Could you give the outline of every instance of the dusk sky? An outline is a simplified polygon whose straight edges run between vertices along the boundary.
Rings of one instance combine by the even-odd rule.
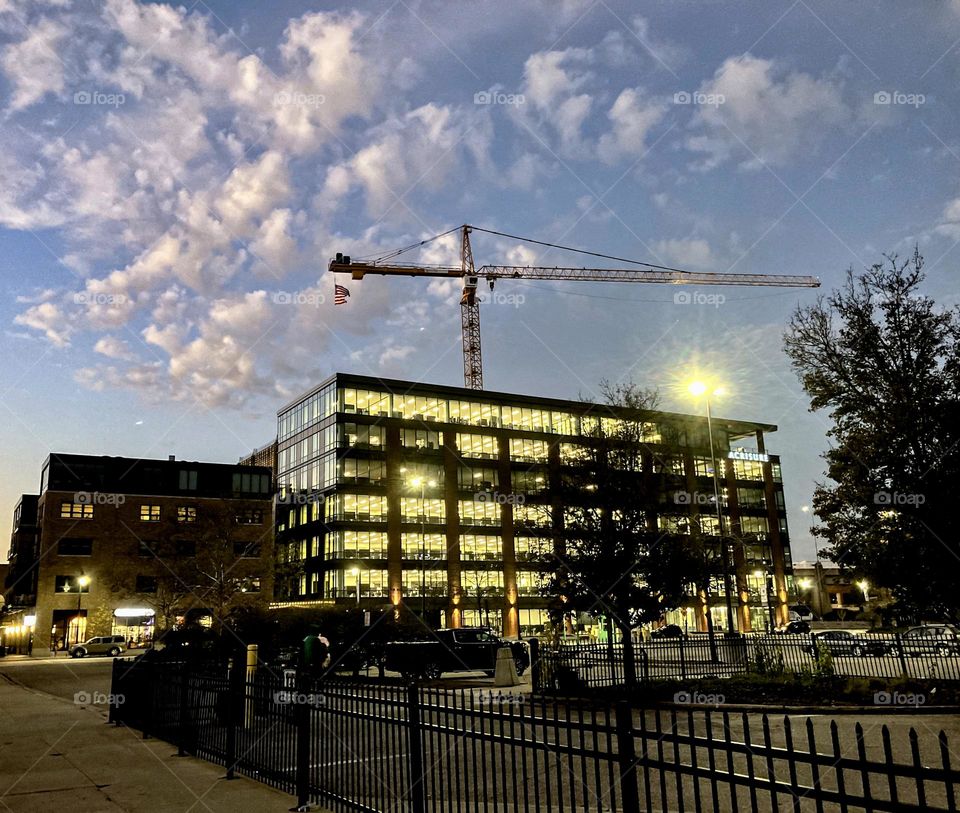
[[[457,284],[406,279],[346,282],[353,296],[336,308],[326,262],[335,252],[373,257],[464,223],[695,271],[816,275],[828,292],[846,273],[919,246],[927,261],[926,291],[944,305],[957,305],[960,228],[960,1],[894,2],[626,2],[581,0],[453,2],[199,2],[182,6],[121,0],[0,0],[0,231],[3,290],[0,382],[2,554],[17,497],[38,489],[41,461],[52,451],[233,462],[274,437],[276,408],[336,370],[453,385],[463,383]],[[719,415],[779,424],[767,448],[782,455],[794,559],[813,558],[810,515],[802,512],[822,471],[827,418],[813,414],[782,349],[781,335],[795,306],[815,301],[817,291],[753,288],[676,289],[653,285],[504,282],[481,306],[486,387],[493,390],[562,397],[596,397],[602,378],[660,387],[665,409],[702,411],[678,386],[693,370],[709,371],[730,391],[714,408]],[[585,264],[586,258],[476,233],[476,262]],[[456,263],[458,244],[452,235],[406,259]]]

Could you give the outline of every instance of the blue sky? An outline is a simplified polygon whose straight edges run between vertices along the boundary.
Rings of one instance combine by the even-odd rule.
[[[928,261],[927,291],[946,305],[956,304],[960,227],[958,92],[960,2],[624,2],[577,0],[514,2],[198,3],[185,7],[120,0],[0,0],[0,227],[2,283],[0,507],[10,512],[20,492],[37,490],[41,460],[52,450],[231,461],[273,436],[276,406],[336,369],[448,384],[461,382],[457,291],[450,283],[379,279],[351,284],[351,302],[334,310],[325,262],[334,253],[377,254],[466,223],[692,270],[817,275],[830,289],[844,274],[919,244]],[[810,413],[779,339],[792,308],[817,296],[804,290],[720,289],[725,301],[683,305],[661,286],[505,283],[482,306],[486,386],[491,389],[565,397],[595,394],[599,380],[629,378],[661,388],[666,408],[695,411],[675,387],[690,369],[708,370],[729,387],[718,414],[779,424],[767,446],[783,458],[795,559],[812,557],[808,515],[801,512],[821,471],[827,420]],[[478,233],[473,244],[478,262],[582,263],[572,256]],[[423,262],[453,262],[458,248],[451,238],[420,252]]]

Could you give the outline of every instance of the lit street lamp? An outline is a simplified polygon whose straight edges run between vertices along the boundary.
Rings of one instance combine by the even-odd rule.
[[[350,572],[354,575],[356,582],[356,601],[358,608],[360,605],[360,594],[361,590],[360,577],[360,569],[357,567],[353,567]]]
[[[78,596],[76,617],[77,637],[76,643],[80,643],[81,604],[83,591],[91,581],[88,576],[81,574],[77,579],[77,592]],[[70,591],[69,584],[64,584],[64,591]]]
[[[868,581],[865,579],[858,581],[857,583],[863,595],[864,603],[869,603],[870,600],[868,591],[870,586]]]
[[[724,587],[726,598],[728,633],[732,633],[734,629],[734,619],[732,603],[732,592],[729,569],[727,544],[724,531],[723,517],[720,499],[720,484],[712,425],[712,418],[710,396],[722,396],[725,391],[719,387],[711,389],[707,384],[698,380],[689,383],[688,390],[695,397],[704,396],[705,400],[711,463],[713,470],[713,485],[716,514],[722,554]],[[712,635],[712,615],[708,606],[708,621]]]
[[[428,480],[419,476],[411,479],[409,484],[415,488],[419,487],[420,491],[420,498],[419,507],[421,524],[420,541],[421,579],[420,587],[421,607],[421,618],[425,620],[425,563],[426,559],[425,542],[425,526],[426,522],[425,503],[425,489],[428,484],[431,488],[436,487],[437,482],[433,480]]]

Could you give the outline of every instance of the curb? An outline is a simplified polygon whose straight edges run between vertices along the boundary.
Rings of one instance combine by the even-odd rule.
[[[772,714],[831,715],[842,714],[959,714],[960,706],[928,706],[924,705],[912,706],[881,706],[877,705],[865,706],[842,705],[832,706],[789,706],[754,704],[725,704],[721,705],[662,703],[647,706],[637,707],[646,710],[660,709],[702,711],[724,711]]]

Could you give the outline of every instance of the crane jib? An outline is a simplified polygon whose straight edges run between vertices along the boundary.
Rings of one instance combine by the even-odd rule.
[[[504,279],[591,281],[685,285],[715,285],[820,288],[820,280],[814,276],[691,272],[677,270],[556,267],[510,266],[489,265],[476,269],[475,276],[490,281]],[[360,280],[366,275],[401,276],[443,278],[462,278],[467,275],[461,267],[451,266],[380,265],[362,263],[350,263],[331,261],[328,269],[334,273],[350,273],[353,279]]]

